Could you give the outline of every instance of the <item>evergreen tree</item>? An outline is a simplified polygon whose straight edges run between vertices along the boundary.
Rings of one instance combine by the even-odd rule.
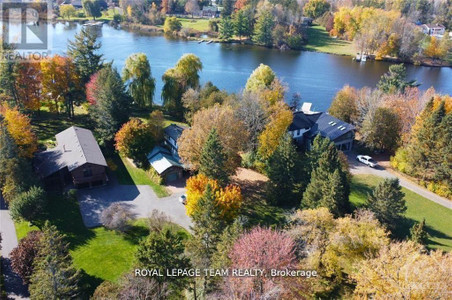
[[[348,173],[343,166],[338,151],[333,142],[328,140],[328,145],[324,152],[320,153],[318,160],[315,162],[311,162],[312,171],[310,181],[303,195],[302,203],[302,207],[308,208],[327,207],[335,216],[341,216],[350,211],[349,195],[350,191]],[[318,148],[325,147],[325,141],[317,144]]]
[[[452,190],[452,113],[448,113],[442,120],[437,133],[439,140],[436,147],[437,151],[435,156],[434,173],[434,178],[435,180],[444,182],[448,187],[451,192]]]
[[[34,222],[41,218],[44,214],[46,208],[47,202],[46,194],[44,190],[40,187],[32,186],[29,190],[18,195],[12,202],[10,206],[10,213],[12,218],[17,221],[21,220],[25,220],[29,222]]]
[[[99,135],[102,145],[113,141],[115,134],[128,119],[131,103],[131,98],[126,94],[124,85],[118,72],[111,65],[107,65],[97,73],[96,88],[96,103],[90,107],[92,119],[96,124],[96,131]]]
[[[262,12],[262,13],[257,20],[255,27],[254,36],[253,40],[256,44],[260,45],[267,46],[267,47],[272,46],[273,42],[272,31],[274,26],[274,22],[272,13],[270,11],[266,10]]]
[[[220,22],[219,27],[220,38],[226,40],[231,39],[234,33],[234,24],[230,17],[222,17]]]
[[[75,41],[69,41],[68,48],[68,54],[72,59],[75,65],[83,85],[87,83],[92,75],[101,69],[103,62],[103,55],[97,53],[101,47],[101,43],[97,39],[97,34],[93,31],[83,27],[79,33],[75,35]]]
[[[18,92],[16,87],[17,69],[17,62],[11,59],[7,58],[14,55],[14,51],[9,44],[0,41],[1,45],[0,52],[0,96],[5,96],[7,101],[14,105],[20,105]]]
[[[172,228],[166,226],[160,231],[151,232],[149,236],[140,242],[136,255],[139,267],[149,269],[158,269],[164,276],[153,277],[158,283],[158,295],[157,299],[164,299],[164,285],[168,284],[172,290],[180,291],[186,287],[188,278],[167,276],[166,271],[168,269],[186,269],[190,267],[189,259],[184,256],[184,244],[181,232],[174,233]]]
[[[287,133],[281,140],[277,148],[269,159],[266,168],[267,175],[270,181],[268,185],[267,198],[273,203],[280,205],[292,205],[296,203],[298,196],[298,189],[300,166],[300,161],[294,145],[293,145],[291,136]]]
[[[401,220],[406,209],[406,204],[404,198],[405,194],[401,190],[398,178],[390,178],[380,182],[368,196],[367,203],[368,208],[373,212],[378,220],[392,230],[396,228],[397,222]]]
[[[222,232],[226,225],[221,215],[220,207],[216,203],[214,192],[210,184],[208,184],[204,193],[197,203],[197,208],[192,215],[193,227],[192,225],[193,238],[189,241],[188,245],[194,265],[201,268],[209,268],[211,265],[211,259],[216,250],[217,245],[220,240]]]
[[[226,166],[227,156],[224,152],[224,148],[221,144],[219,137],[216,130],[212,129],[208,136],[200,156],[200,163],[199,172],[207,176],[208,178],[216,180],[223,186],[227,184],[229,180],[229,175]]]
[[[426,228],[425,217],[422,222],[419,222],[413,225],[410,229],[410,239],[413,241],[422,245],[425,245],[428,240],[429,235],[428,234],[426,230]]]
[[[406,81],[406,69],[402,63],[397,65],[391,65],[388,72],[383,75],[377,85],[380,90],[386,93],[391,93],[404,92],[405,88],[410,87],[414,87],[420,85],[414,80],[410,81]]]
[[[222,4],[223,8],[223,9],[221,12],[221,16],[224,17],[228,17],[233,13],[234,9],[234,5],[235,1],[233,0],[223,0],[221,4]]]
[[[30,292],[31,299],[72,299],[77,297],[79,293],[79,288],[78,286],[80,274],[72,265],[72,259],[69,253],[68,248],[69,244],[64,241],[65,237],[59,233],[56,227],[47,221],[42,230],[42,236],[38,256],[34,261],[34,270],[31,277]]]
[[[234,30],[236,35],[240,38],[243,36],[248,37],[250,36],[252,32],[251,33],[250,21],[246,10],[243,9],[238,11],[234,14]]]

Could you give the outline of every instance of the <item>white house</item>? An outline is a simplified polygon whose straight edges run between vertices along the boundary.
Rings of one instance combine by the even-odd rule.
[[[437,36],[441,37],[445,34],[445,30],[446,30],[445,26],[441,24],[424,24],[420,27],[422,27],[422,31],[426,34],[432,36]]]

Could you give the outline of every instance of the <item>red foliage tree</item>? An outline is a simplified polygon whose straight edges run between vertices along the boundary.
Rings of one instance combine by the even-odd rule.
[[[33,264],[34,260],[38,253],[39,246],[42,233],[38,231],[30,231],[27,236],[20,241],[17,247],[13,249],[10,255],[12,270],[20,276],[25,284],[29,284],[29,279],[33,272]]]
[[[96,73],[91,76],[89,81],[86,85],[86,97],[88,101],[91,105],[95,105],[97,96],[98,85],[97,83],[98,73]]]
[[[281,296],[284,292],[284,282],[281,281],[287,278],[266,276],[264,275],[270,275],[270,269],[284,270],[282,269],[292,269],[296,267],[295,244],[294,240],[289,236],[282,232],[257,227],[248,233],[242,235],[235,243],[229,256],[232,263],[232,269],[263,269],[267,272],[261,276],[253,277],[229,277],[226,281],[224,292],[231,293],[239,299],[260,299],[271,295],[275,296],[275,293]]]

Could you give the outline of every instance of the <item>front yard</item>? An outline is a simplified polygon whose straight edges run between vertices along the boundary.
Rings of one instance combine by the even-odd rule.
[[[409,190],[402,188],[402,190],[405,194],[407,208],[406,215],[407,221],[401,226],[397,235],[403,237],[409,234],[410,227],[415,221],[420,222],[425,218],[428,232],[431,236],[427,245],[430,248],[436,248],[448,251],[452,250],[452,211],[421,196]],[[372,188],[375,187],[382,178],[372,175],[354,175],[352,182],[350,200],[355,207],[360,207],[364,205],[367,197],[367,193],[371,192]]]

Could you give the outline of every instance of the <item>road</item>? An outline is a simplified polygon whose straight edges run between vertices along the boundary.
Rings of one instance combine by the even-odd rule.
[[[385,178],[398,178],[401,186],[418,194],[434,202],[447,208],[452,209],[452,201],[438,195],[412,182],[389,171],[381,166],[375,169],[361,163],[356,160],[356,156],[354,153],[350,153],[347,157],[350,165],[350,170],[352,174],[369,174],[374,175]]]
[[[11,252],[18,244],[14,224],[10,216],[9,211],[3,198],[0,193],[0,230],[2,237],[1,248],[1,271],[4,277],[4,284],[8,299],[28,299],[28,291],[27,287],[23,285],[20,277],[11,270],[11,266],[9,256]]]

